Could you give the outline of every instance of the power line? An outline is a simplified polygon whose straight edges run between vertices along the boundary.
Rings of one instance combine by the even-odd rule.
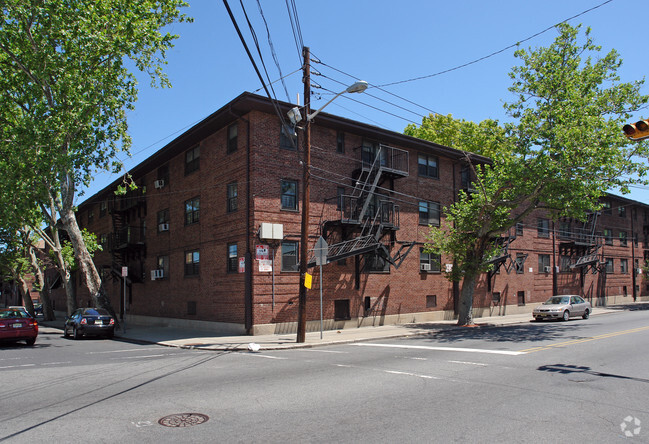
[[[434,77],[454,71],[477,63],[502,53],[532,39],[552,29],[561,24],[585,14],[612,2],[614,0],[608,0],[604,2],[566,19],[554,25],[548,27],[526,38],[499,50],[487,55],[463,64],[432,74],[404,80],[379,85],[379,87],[383,87],[396,85]]]

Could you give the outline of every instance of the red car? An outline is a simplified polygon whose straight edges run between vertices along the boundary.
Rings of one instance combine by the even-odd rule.
[[[20,309],[0,309],[0,341],[11,341],[13,342],[23,340],[30,346],[34,345],[38,334],[38,322],[24,310]]]

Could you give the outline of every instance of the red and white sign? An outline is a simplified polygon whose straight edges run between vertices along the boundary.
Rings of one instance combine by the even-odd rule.
[[[245,273],[245,259],[244,257],[240,257],[239,260],[238,272],[241,273]]]
[[[128,275],[128,268],[127,266],[123,266],[121,270],[121,276],[123,277],[127,277]]]
[[[256,260],[268,260],[269,258],[269,249],[268,245],[256,245]]]
[[[259,271],[262,272],[272,272],[272,260],[265,259],[267,260],[259,260]]]

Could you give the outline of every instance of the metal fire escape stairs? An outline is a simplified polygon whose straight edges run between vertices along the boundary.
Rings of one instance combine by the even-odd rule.
[[[400,242],[400,247],[394,256],[390,256],[390,247],[381,241],[384,236],[398,229],[398,206],[387,199],[381,200],[377,190],[384,179],[388,177],[406,177],[408,173],[408,152],[380,144],[375,154],[369,161],[363,160],[361,170],[350,195],[341,195],[336,198],[338,207],[337,215],[323,221],[321,225],[323,236],[331,241],[338,241],[328,246],[327,263],[375,251],[397,269],[415,244],[415,242]],[[316,265],[313,256],[309,261],[309,266]],[[344,240],[345,232],[353,237]],[[342,227],[338,231],[333,227]],[[336,240],[336,234],[340,235]]]
[[[563,238],[559,245],[559,251],[560,255],[568,256],[575,259],[574,263],[570,265],[570,270],[579,269],[585,274],[590,271],[594,274],[602,270],[603,265],[600,259],[601,239],[596,236],[596,228],[599,212],[591,212],[588,216],[582,227],[573,229],[570,233],[559,233],[559,237]]]
[[[509,245],[517,238],[516,233],[512,234],[512,230],[510,229],[507,234],[493,239],[494,246],[498,248],[498,252],[486,262],[492,266],[488,273],[489,282],[491,282],[491,278],[500,271],[502,267],[508,275],[512,269],[516,270],[523,269],[526,260],[529,254],[525,253],[520,255],[514,260],[509,252]]]

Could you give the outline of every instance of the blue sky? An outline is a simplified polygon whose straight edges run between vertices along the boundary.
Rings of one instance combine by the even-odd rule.
[[[399,2],[380,0],[295,0],[303,44],[323,63],[312,65],[322,75],[313,75],[312,80],[323,88],[313,90],[312,109],[317,108],[331,98],[331,91],[340,92],[356,78],[366,80],[372,85],[384,85],[427,76],[423,79],[369,89],[365,94],[343,95],[327,107],[327,112],[399,132],[409,123],[420,123],[422,116],[435,112],[478,122],[487,118],[507,120],[502,103],[513,100],[507,89],[511,83],[507,73],[519,61],[514,58],[514,47],[478,62],[438,75],[430,76],[485,57],[526,39],[559,22],[580,14],[568,23],[590,26],[595,42],[603,47],[602,54],[616,48],[625,62],[619,72],[623,81],[640,80],[649,73],[647,58],[643,46],[649,39],[648,19],[641,19],[640,2],[629,0],[612,0],[599,7],[606,0],[548,0],[537,2],[527,0],[465,1],[403,0]],[[151,89],[145,76],[141,76],[139,99],[135,110],[129,114],[129,131],[133,140],[132,157],[120,156],[127,169],[138,164],[193,125],[245,91],[265,94],[221,0],[189,0],[191,6],[184,11],[195,19],[193,23],[173,26],[170,31],[180,35],[174,48],[168,52],[166,71],[173,85],[171,89]],[[301,60],[285,0],[242,0],[254,30],[270,79],[275,80],[281,76],[270,51],[268,32],[287,88],[280,81],[273,84],[275,95],[280,100],[303,103],[302,92]],[[229,0],[230,6],[260,69],[261,64],[240,4],[237,0]],[[553,29],[522,43],[523,48],[549,46],[557,34]],[[118,175],[99,173],[81,201],[114,181]],[[628,198],[649,203],[649,189],[635,188]],[[644,109],[636,118],[649,118],[649,110]],[[260,16],[259,2],[269,30]],[[649,84],[642,91],[649,94]]]

